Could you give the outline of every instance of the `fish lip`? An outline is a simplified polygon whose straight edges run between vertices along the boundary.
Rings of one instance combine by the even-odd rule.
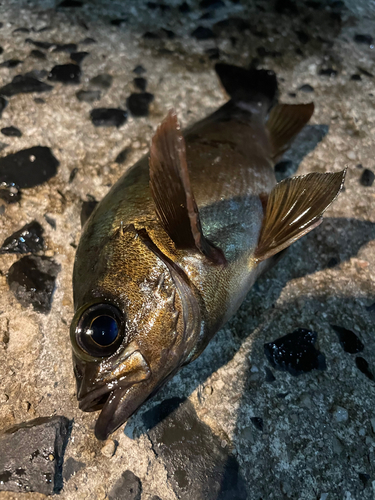
[[[78,398],[80,410],[87,412],[94,411],[96,410],[92,408],[97,400],[107,394],[109,396],[112,391],[113,393],[114,387],[109,387],[109,384],[104,384],[104,385],[93,390],[89,392],[84,396]]]

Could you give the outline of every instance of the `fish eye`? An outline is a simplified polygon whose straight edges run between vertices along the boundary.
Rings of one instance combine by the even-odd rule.
[[[77,323],[75,331],[77,344],[88,354],[92,356],[98,356],[102,357],[111,355],[115,352],[121,343],[123,338],[124,326],[123,316],[119,310],[114,306],[110,304],[94,304],[83,311]]]

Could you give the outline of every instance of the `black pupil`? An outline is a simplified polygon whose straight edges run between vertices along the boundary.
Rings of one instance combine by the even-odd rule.
[[[108,346],[112,344],[116,339],[118,335],[119,331],[118,323],[115,319],[110,316],[103,315],[96,318],[92,323],[90,328],[87,333],[90,333],[91,337],[93,341],[101,346]]]

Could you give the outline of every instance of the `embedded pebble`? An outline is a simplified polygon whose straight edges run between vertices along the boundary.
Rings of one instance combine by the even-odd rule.
[[[110,458],[115,454],[116,448],[115,442],[111,439],[107,439],[104,444],[105,445],[101,448],[101,452],[105,457]]]
[[[129,96],[127,100],[127,106],[129,110],[134,117],[139,117],[148,116],[149,112],[149,104],[153,101],[154,97],[152,93],[144,92],[142,93],[134,93]]]
[[[36,311],[46,314],[50,311],[55,287],[56,278],[61,266],[48,257],[42,256],[25,256],[13,264],[8,271],[7,280],[10,289],[22,306],[27,307],[31,304]]]
[[[125,470],[122,474],[108,494],[108,500],[141,500],[142,485],[140,480],[131,470]]]
[[[263,425],[264,427],[263,420],[263,419],[259,417],[251,417],[250,419],[253,424],[257,430],[258,429],[259,431],[263,431]]]
[[[0,67],[12,68],[16,67],[23,62],[23,61],[16,59],[10,59],[5,61],[1,63],[0,62]]]
[[[77,99],[82,102],[92,103],[97,100],[100,100],[101,96],[101,94],[100,90],[81,90],[76,93],[76,95]]]
[[[337,406],[333,413],[333,416],[336,422],[342,423],[347,421],[349,417],[348,415],[348,411],[344,408],[339,406]]]
[[[146,71],[146,70],[143,66],[139,65],[137,66],[133,69],[133,72],[138,75],[144,74]]]
[[[213,31],[209,28],[201,26],[198,26],[190,35],[198,40],[205,40],[215,38],[215,35]]]
[[[26,75],[23,76],[28,77],[35,78],[39,80],[46,78],[48,76],[48,72],[45,70],[38,70],[34,69],[24,74]]]
[[[371,46],[373,46],[374,42],[374,40],[372,36],[368,34],[356,34],[354,37],[354,41],[357,43],[366,45]]]
[[[350,79],[353,81],[361,81],[362,79],[360,75],[358,74],[355,74],[351,75]]]
[[[274,368],[283,371],[287,371],[294,376],[298,376],[303,373],[308,372],[314,369],[321,370],[326,370],[326,365],[325,356],[320,351],[316,349],[315,344],[317,340],[317,333],[303,328],[299,328],[292,332],[270,343],[264,344],[264,351],[268,360]]]
[[[59,416],[41,417],[17,425],[6,430],[0,437],[0,491],[23,492],[38,492],[48,496],[60,492],[63,486],[62,467],[65,449],[69,436],[70,421],[65,417]]]
[[[8,204],[16,203],[16,202],[20,201],[21,197],[21,192],[17,187],[13,186],[9,186],[0,184],[0,198]]]
[[[35,146],[34,147],[18,151],[17,153],[7,155],[7,156],[0,158],[0,182],[9,185],[14,185],[20,188],[28,188],[36,186],[45,182],[56,175],[59,163],[52,153],[49,147]]]
[[[119,127],[125,123],[127,119],[127,111],[119,108],[96,108],[90,111],[91,120],[94,126],[114,126]]]
[[[318,74],[322,76],[332,77],[336,77],[338,73],[338,71],[333,69],[334,68],[322,68],[324,69],[320,69]]]
[[[80,0],[63,0],[58,6],[58,7],[63,8],[78,8],[82,6],[83,4],[84,3]]]
[[[78,52],[74,51],[70,54],[70,58],[78,64],[80,64],[89,54],[89,52],[84,51]]]
[[[54,48],[53,47],[53,52],[65,52],[71,54],[69,53],[76,52],[77,50],[77,44],[73,43],[69,43],[65,44],[56,44]]]
[[[360,352],[364,349],[364,345],[358,337],[354,332],[343,327],[330,324],[331,328],[338,334],[339,341],[345,352],[351,353],[352,354]]]
[[[127,158],[130,151],[130,148],[126,147],[128,148],[123,149],[117,156],[115,160],[116,163],[121,164],[125,162]]]
[[[30,55],[29,53],[30,57],[36,58],[34,59],[44,60],[46,59],[46,55],[40,50],[36,49],[32,49],[34,50],[31,50]]]
[[[367,361],[362,357],[357,356],[355,360],[356,365],[359,370],[368,378],[373,381],[375,381],[375,378],[373,374],[369,369],[369,365]]]
[[[3,111],[6,107],[8,103],[8,102],[4,97],[0,96],[0,119]]]
[[[0,88],[0,95],[7,96],[13,96],[17,94],[23,93],[42,92],[51,91],[53,87],[51,85],[41,82],[37,79],[29,76],[23,75],[18,75],[13,78],[12,82]]]
[[[94,38],[90,37],[87,37],[85,38],[78,43],[81,45],[92,45],[97,43],[97,42]]]
[[[36,253],[44,250],[43,227],[36,221],[33,221],[25,225],[6,239],[0,248],[0,254],[9,253]]]
[[[105,90],[109,89],[111,86],[113,81],[113,77],[111,75],[107,74],[99,74],[91,79],[89,83],[90,83],[91,86],[96,87],[100,89]]]
[[[310,85],[309,84],[305,84],[301,86],[298,90],[308,93],[314,92],[314,88]]]
[[[365,169],[362,173],[360,180],[360,182],[363,186],[368,187],[372,186],[374,182],[375,178],[375,176],[374,172],[368,169]]]
[[[56,44],[48,42],[42,41],[37,41],[30,38],[26,38],[25,41],[27,43],[33,44],[35,46],[42,49],[47,50],[51,48],[56,46]]]
[[[221,0],[201,0],[199,4],[200,8],[205,9],[215,9],[223,7],[225,7],[225,3]]]
[[[69,63],[69,64],[58,65],[54,66],[48,76],[48,80],[55,82],[60,82],[66,84],[76,84],[80,83],[80,79],[81,71],[80,67],[76,64]]]
[[[147,79],[146,79],[142,77],[137,77],[136,79],[135,77],[133,81],[135,86],[136,87],[143,92],[146,90],[147,86]]]
[[[8,126],[10,127],[5,127],[1,129],[1,133],[6,136],[13,137],[20,137],[22,136],[22,132],[17,128],[13,126]]]

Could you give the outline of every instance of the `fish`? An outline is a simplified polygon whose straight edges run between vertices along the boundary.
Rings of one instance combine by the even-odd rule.
[[[235,313],[258,277],[274,265],[290,245],[321,223],[323,214],[339,194],[344,182],[345,170],[332,173],[310,173],[276,182],[274,166],[312,116],[315,104],[283,104],[278,102],[278,87],[275,72],[263,69],[248,69],[219,62],[215,69],[229,100],[213,113],[182,131],[175,111],[171,109],[152,137],[149,153],[123,174],[95,208],[84,225],[76,254],[73,273],[73,290],[75,313],[71,323],[70,332],[79,409],[88,412],[101,410],[95,425],[95,438],[104,440],[117,429],[183,367],[198,358],[214,335]]]

